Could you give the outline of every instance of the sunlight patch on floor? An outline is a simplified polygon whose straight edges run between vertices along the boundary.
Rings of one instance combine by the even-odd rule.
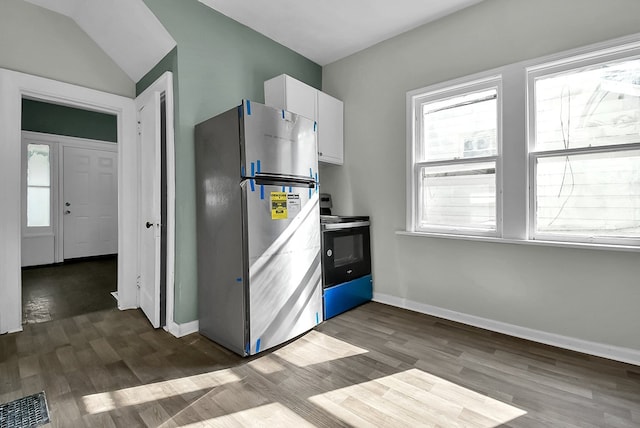
[[[110,411],[120,407],[131,406],[159,400],[179,395],[207,389],[242,380],[229,369],[180,378],[112,391],[87,395],[82,398],[87,413],[93,414]]]
[[[261,373],[266,375],[278,372],[285,370],[285,368],[275,360],[271,354],[268,354],[247,363],[247,367],[248,366],[257,371]]]
[[[280,403],[271,403],[265,405],[259,406],[194,423],[180,426],[184,428],[190,428],[216,426],[231,426],[254,427],[291,427],[302,428],[315,426]]]
[[[318,331],[313,330],[308,333],[295,341],[295,342],[276,351],[273,354],[299,367],[305,367],[354,356],[367,353],[369,351],[330,336]]]
[[[493,428],[526,414],[526,411],[486,396],[418,369],[411,369],[402,372],[310,397],[310,401],[349,424],[359,426],[391,426],[398,424],[409,426],[424,425],[456,426],[461,423],[480,427]]]

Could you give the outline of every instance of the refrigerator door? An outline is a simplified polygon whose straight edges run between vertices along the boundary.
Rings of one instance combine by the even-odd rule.
[[[322,321],[321,259],[320,250],[319,198],[316,190],[305,187],[262,185],[252,191],[249,186],[244,186],[247,211],[247,237],[249,272],[248,296],[249,308],[249,341],[246,352],[253,354],[280,344],[309,330]]]
[[[241,134],[243,166],[243,177],[253,178],[258,176],[269,177],[290,177],[316,181],[318,165],[316,139],[316,124],[311,120],[299,115],[250,101],[245,99],[241,107],[242,111],[243,124],[240,130]]]

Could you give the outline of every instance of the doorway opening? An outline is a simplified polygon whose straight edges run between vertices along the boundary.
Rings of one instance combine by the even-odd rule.
[[[140,272],[139,231],[146,226],[141,220],[139,210],[139,172],[140,168],[136,126],[137,104],[144,102],[141,98],[166,91],[167,187],[167,219],[161,223],[160,214],[154,222],[158,231],[161,225],[167,227],[166,277],[166,329],[178,337],[191,332],[192,325],[176,324],[173,319],[173,308],[175,245],[175,170],[173,114],[173,96],[172,73],[166,72],[136,99],[127,98],[70,84],[0,68],[0,153],[0,192],[7,201],[21,201],[22,190],[21,169],[22,150],[21,137],[21,105],[24,98],[115,115],[117,119],[118,214],[117,233],[117,305],[120,310],[140,308]],[[22,331],[22,239],[21,226],[23,217],[20,203],[13,203],[0,212],[0,284],[0,334]],[[156,297],[159,303],[159,274]],[[153,308],[160,314],[159,304]]]
[[[37,323],[75,316],[99,310],[117,307],[117,269],[118,231],[117,116],[25,98],[22,98],[22,252],[22,323]]]

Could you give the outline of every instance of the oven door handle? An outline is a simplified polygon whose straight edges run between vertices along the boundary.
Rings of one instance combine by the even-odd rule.
[[[370,226],[370,222],[368,221],[357,221],[359,222],[341,223],[326,223],[322,225],[325,231],[326,230],[335,230],[348,229],[358,227]]]

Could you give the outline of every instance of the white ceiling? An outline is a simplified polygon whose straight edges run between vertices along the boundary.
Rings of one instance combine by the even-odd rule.
[[[477,0],[269,0],[198,0],[202,3],[266,36],[321,65],[325,65],[416,27],[482,1]],[[70,17],[114,60],[133,81],[137,82],[157,64],[176,44],[171,36],[142,0],[25,0],[32,3]]]
[[[136,83],[159,62],[168,53],[175,47],[176,43],[160,22],[141,0],[25,0],[29,2],[67,16],[74,20],[114,61]]]
[[[325,65],[416,27],[477,3],[482,0],[289,0],[198,0],[202,3],[268,37],[321,65]]]

